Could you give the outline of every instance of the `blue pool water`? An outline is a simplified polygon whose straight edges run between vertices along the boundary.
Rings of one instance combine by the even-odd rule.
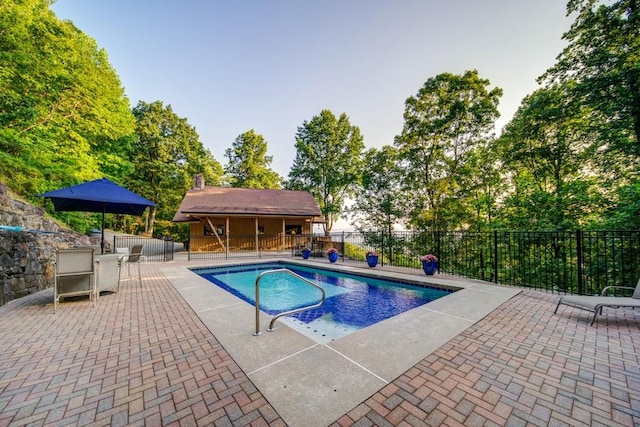
[[[287,263],[279,262],[208,268],[195,268],[193,272],[255,306],[255,281],[259,274],[265,271],[286,268],[319,285],[325,290],[325,303],[319,308],[279,319],[319,342],[327,342],[447,295],[454,291],[359,275]],[[271,315],[317,303],[321,297],[321,291],[286,273],[278,273],[265,276],[260,281],[260,309]]]

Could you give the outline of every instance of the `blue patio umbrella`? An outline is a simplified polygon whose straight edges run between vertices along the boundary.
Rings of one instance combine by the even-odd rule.
[[[101,249],[104,254],[104,241],[105,213],[136,215],[141,215],[147,207],[156,206],[153,202],[105,178],[104,178],[40,194],[38,196],[49,198],[53,203],[56,211],[102,212],[102,230]]]

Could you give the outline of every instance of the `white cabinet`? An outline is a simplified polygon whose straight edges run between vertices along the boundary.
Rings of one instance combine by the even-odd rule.
[[[116,291],[118,283],[118,276],[119,254],[107,254],[98,256],[96,260],[97,264],[97,278],[96,276],[98,293],[102,291]]]

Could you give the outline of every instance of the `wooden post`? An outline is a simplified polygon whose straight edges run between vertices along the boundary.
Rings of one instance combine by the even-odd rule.
[[[229,248],[230,232],[229,225],[230,227],[229,217],[226,217],[225,220],[225,239],[227,244],[226,246],[227,248],[226,253],[226,257],[228,260],[229,252]]]
[[[255,246],[256,252],[259,256],[259,228],[258,217],[255,217],[255,225],[254,229],[255,237]]]

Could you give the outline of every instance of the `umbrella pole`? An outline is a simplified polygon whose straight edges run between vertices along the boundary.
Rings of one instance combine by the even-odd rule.
[[[103,207],[102,220],[102,226],[101,231],[102,229],[101,242],[101,254],[104,254],[104,250],[105,242],[104,237],[105,219],[105,214],[104,210],[105,210]]]

